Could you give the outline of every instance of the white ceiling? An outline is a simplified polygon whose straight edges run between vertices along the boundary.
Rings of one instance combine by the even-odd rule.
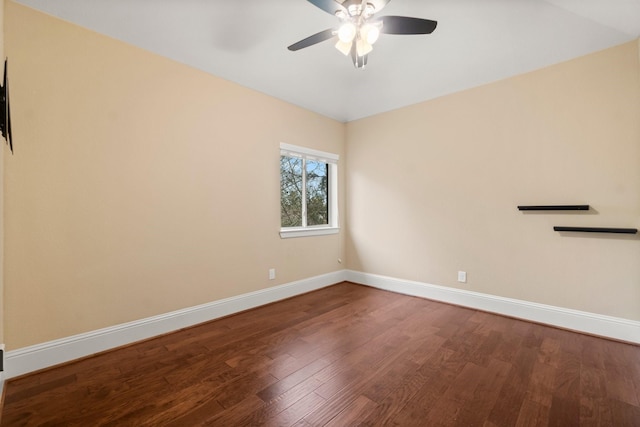
[[[640,0],[392,0],[378,15],[414,16],[439,21],[434,34],[413,36],[382,35],[369,56],[368,66],[363,70],[354,69],[350,59],[339,53],[330,40],[293,53],[285,47],[314,33],[336,26],[337,19],[304,0],[15,0],[20,3],[77,24],[341,121],[349,121],[398,108],[533,70],[626,42],[640,37]]]

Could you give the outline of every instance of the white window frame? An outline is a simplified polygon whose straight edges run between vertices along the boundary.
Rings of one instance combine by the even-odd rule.
[[[303,227],[280,227],[280,238],[288,238],[312,236],[335,234],[339,233],[338,220],[338,167],[339,155],[285,143],[280,143],[280,156],[296,157],[306,159],[320,161],[328,164],[328,179],[329,177],[328,200],[329,220],[327,225],[306,226],[306,197],[303,197]],[[303,193],[306,189],[305,178],[307,174],[303,174]]]

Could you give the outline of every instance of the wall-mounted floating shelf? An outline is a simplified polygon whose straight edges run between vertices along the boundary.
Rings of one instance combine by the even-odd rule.
[[[636,234],[639,230],[635,228],[619,228],[597,227],[576,227],[558,226],[554,226],[554,231],[563,232],[578,232],[601,233],[605,233],[628,234]]]
[[[590,205],[536,205],[532,206],[518,206],[519,211],[564,211],[577,210],[584,211],[590,209]]]

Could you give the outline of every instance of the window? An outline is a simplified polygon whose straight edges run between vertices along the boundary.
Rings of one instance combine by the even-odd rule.
[[[337,169],[338,155],[282,143],[280,147],[281,224],[280,234],[282,238],[314,235],[333,234],[338,232],[337,209]]]

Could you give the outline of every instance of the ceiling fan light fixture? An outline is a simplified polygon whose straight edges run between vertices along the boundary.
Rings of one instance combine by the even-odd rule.
[[[355,24],[348,22],[341,25],[338,31],[338,37],[341,42],[346,43],[351,43],[354,39],[356,35],[357,30]]]
[[[363,13],[364,18],[366,19],[372,16],[375,12],[375,7],[373,4],[369,3],[367,3],[364,8]]]
[[[380,30],[377,25],[367,23],[362,26],[360,30],[360,38],[364,40],[369,44],[372,45],[378,40],[380,34]]]
[[[360,69],[365,67],[374,45],[382,33],[403,35],[418,34],[430,34],[436,29],[437,21],[414,17],[396,16],[392,15],[375,18],[375,15],[391,0],[306,0],[339,20],[339,26],[327,29],[319,32],[288,46],[289,51],[296,51],[330,39],[337,40],[334,47],[346,56],[350,56],[355,67]]]
[[[352,47],[352,42],[345,43],[340,40],[338,40],[335,46],[337,50],[338,50],[346,56],[350,54]]]
[[[367,41],[362,39],[358,39],[356,43],[356,50],[357,56],[362,57],[366,55],[372,51],[373,47]]]

